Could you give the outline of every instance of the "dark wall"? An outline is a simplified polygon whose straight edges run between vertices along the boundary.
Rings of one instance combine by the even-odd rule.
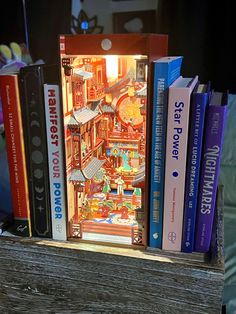
[[[47,63],[52,63],[58,61],[58,35],[61,34],[70,33],[71,5],[71,0],[25,0],[25,4],[30,52],[33,60],[42,59]],[[24,0],[12,0],[10,1],[4,1],[1,5],[1,10],[0,27],[1,31],[0,40],[0,44],[9,44],[12,40],[18,43],[25,42],[26,44],[26,36],[24,24],[23,4]]]
[[[8,45],[9,43],[13,41],[20,42],[25,42],[24,23],[23,12],[22,1],[20,0],[13,0],[11,1],[2,1],[1,4],[0,30],[0,44],[4,44]]]
[[[226,0],[222,1],[218,4],[214,1],[209,1],[201,0],[195,1],[173,0],[159,0],[157,15],[157,32],[169,34],[169,55],[184,55],[183,68],[183,76],[190,76],[198,74],[202,83],[212,81],[212,87],[216,90],[223,91],[227,89],[232,93],[236,93],[236,81],[235,77],[236,69],[235,55],[236,57],[235,32],[235,28],[234,21],[236,18],[235,12],[232,7],[232,1]]]
[[[34,60],[41,58],[47,63],[51,63],[56,62],[59,56],[58,45],[58,35],[63,34],[70,33],[71,5],[71,0],[27,0],[27,12],[29,28],[29,41],[30,49],[32,56]]]

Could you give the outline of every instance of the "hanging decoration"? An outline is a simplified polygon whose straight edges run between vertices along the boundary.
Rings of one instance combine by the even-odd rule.
[[[76,17],[72,15],[71,28],[73,33],[81,34],[82,33],[93,34],[91,33],[96,34],[103,33],[104,26],[98,25],[97,16],[94,16],[91,18],[88,17],[84,10],[80,10],[80,11],[77,18]]]

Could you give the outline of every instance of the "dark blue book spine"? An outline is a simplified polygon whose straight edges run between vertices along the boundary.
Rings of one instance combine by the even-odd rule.
[[[164,182],[165,160],[166,131],[167,115],[167,92],[168,88],[180,75],[181,66],[183,57],[179,56],[180,57],[167,57],[159,59],[157,62],[154,62],[154,76],[153,99],[152,131],[151,163],[150,197],[149,243],[149,246],[155,248],[161,248],[162,244],[163,215],[164,205]]]
[[[217,103],[217,99],[221,93],[213,93],[212,100],[209,105],[206,112],[203,153],[202,160],[201,176],[199,188],[199,194],[196,224],[195,239],[195,251],[200,252],[208,252],[210,247],[211,238],[215,207],[217,189],[220,165],[220,161],[223,144],[223,137],[226,114],[227,106],[227,97],[222,95],[221,105]],[[215,103],[216,100],[217,106]]]
[[[204,124],[206,107],[208,100],[208,93],[206,92],[202,93],[198,92],[194,92],[192,95],[192,100],[190,118],[190,125],[188,145],[188,155],[187,166],[186,179],[185,200],[184,211],[183,226],[182,247],[182,251],[189,253],[193,251],[194,245],[195,222],[196,218],[197,202],[200,171],[201,159]]]

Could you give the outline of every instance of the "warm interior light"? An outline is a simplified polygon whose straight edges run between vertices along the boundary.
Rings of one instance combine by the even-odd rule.
[[[115,81],[118,77],[118,56],[114,55],[109,55],[107,56],[106,57],[106,72],[107,78],[109,82]]]
[[[109,93],[105,95],[105,99],[107,103],[111,103],[112,101],[112,94]]]

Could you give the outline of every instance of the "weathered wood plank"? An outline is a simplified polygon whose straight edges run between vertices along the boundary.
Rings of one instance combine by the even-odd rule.
[[[46,252],[41,249],[43,248],[35,248],[35,252],[31,251],[17,250],[2,249],[0,259],[2,265],[4,265],[7,261],[8,265],[12,264],[11,269],[13,269],[17,262],[15,256],[17,255],[22,267],[19,271],[23,271],[27,264],[37,270],[37,266],[44,266],[45,270],[50,267],[57,272],[62,268],[65,273],[68,269],[69,274],[78,271],[76,263],[80,263],[79,273],[93,272],[104,273],[104,275],[114,273],[114,275],[126,278],[135,278],[138,280],[145,280],[154,284],[160,284],[163,286],[172,286],[181,289],[183,284],[188,288],[190,288],[194,290],[192,286],[195,281],[197,289],[198,280],[202,277],[201,284],[201,291],[210,293],[214,288],[219,289],[216,287],[212,287],[212,283],[215,282],[221,281],[223,275],[209,269],[208,273],[203,269],[195,268],[181,264],[179,265],[175,263],[169,265],[167,262],[161,262],[145,261],[145,263],[139,260],[137,263],[136,259],[115,257],[105,256],[99,253],[83,252],[76,252],[70,251],[66,254],[57,249],[55,250],[52,248]],[[178,270],[178,277],[173,276],[176,272]],[[25,259],[26,253],[27,251],[27,256]]]
[[[220,310],[221,298],[223,286],[223,272],[198,262],[177,263],[174,259],[148,254],[142,251],[123,249],[119,250],[105,247],[72,243],[65,243],[63,248],[53,241],[45,241],[14,238],[12,239],[5,238],[1,239],[0,256],[1,267],[0,272],[1,283],[0,288],[0,313],[11,306],[13,313],[23,313],[26,308],[29,313],[92,313],[193,313],[216,313]]]

